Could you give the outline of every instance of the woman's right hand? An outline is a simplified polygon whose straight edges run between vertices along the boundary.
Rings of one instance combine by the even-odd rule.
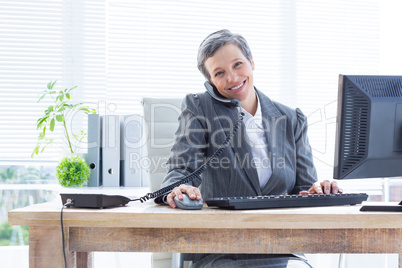
[[[174,201],[174,197],[177,196],[178,199],[181,200],[183,199],[183,193],[187,194],[191,199],[201,200],[202,198],[201,194],[198,188],[196,187],[184,184],[182,184],[179,186],[174,188],[170,194],[168,195],[166,200],[171,207],[175,209],[176,205]]]

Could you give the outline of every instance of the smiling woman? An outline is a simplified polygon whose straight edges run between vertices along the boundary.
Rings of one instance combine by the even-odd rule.
[[[187,95],[183,102],[176,137],[168,163],[168,172],[162,184],[164,186],[181,184],[166,195],[166,202],[173,208],[180,207],[178,203],[188,197],[196,202],[198,200],[226,196],[257,196],[266,195],[342,193],[342,189],[338,187],[336,181],[317,182],[317,176],[307,135],[307,119],[299,109],[293,109],[274,101],[254,87],[253,80],[254,63],[250,53],[245,55],[243,51],[250,51],[247,43],[243,37],[228,30],[221,30],[208,35],[200,45],[198,55],[198,66],[205,77],[224,98],[241,101],[241,107],[233,107],[222,101],[209,91],[204,93]],[[265,254],[258,255],[244,254],[196,254],[192,257],[194,267],[264,267],[311,267],[303,256],[291,254],[282,256]],[[220,152],[219,158],[224,159],[231,165],[227,166],[211,166],[201,174],[196,172],[202,167],[195,160],[195,156],[203,156],[202,163],[210,161],[223,146],[214,144],[212,137],[218,137],[223,140],[231,134],[225,132],[230,129],[237,133],[236,113],[238,108],[244,116],[244,124],[239,128],[240,133],[236,136],[237,144],[232,143],[231,148]],[[278,162],[280,158],[286,160],[282,168],[268,164]],[[184,184],[180,179],[195,176],[194,180]],[[240,164],[244,158],[251,159],[244,165]],[[253,163],[269,163],[264,167]],[[211,122],[205,125],[204,121]]]

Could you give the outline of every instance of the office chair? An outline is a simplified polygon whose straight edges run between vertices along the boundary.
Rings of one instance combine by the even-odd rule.
[[[148,177],[149,187],[152,192],[160,189],[160,187],[167,170],[165,165],[170,154],[171,148],[174,142],[174,135],[179,125],[178,120],[178,116],[180,115],[182,98],[143,98],[142,101],[144,114],[145,128],[147,135],[146,149],[147,153],[146,154],[149,160]],[[170,267],[175,268],[181,268],[188,267],[188,263],[184,263],[182,254],[178,253],[152,253],[152,268],[166,268]]]

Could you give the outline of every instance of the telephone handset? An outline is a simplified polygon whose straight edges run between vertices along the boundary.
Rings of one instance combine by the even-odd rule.
[[[212,97],[217,100],[224,103],[232,103],[235,105],[240,107],[241,106],[241,102],[239,100],[235,99],[228,99],[219,93],[215,86],[214,86],[207,81],[204,84],[205,87],[207,91],[211,96]]]
[[[236,134],[241,123],[243,119],[243,113],[241,113],[239,108],[239,114],[238,119],[235,124],[232,131],[226,138],[219,148],[198,168],[193,172],[185,177],[181,180],[152,193],[149,193],[144,196],[137,199],[130,200],[132,201],[138,201],[144,202],[150,199],[155,198],[162,197],[167,194],[171,192],[174,188],[192,181],[193,180],[211,166],[213,160],[218,159],[218,158],[229,144],[231,140]],[[231,103],[238,107],[241,107],[241,102],[235,98],[231,100],[224,97],[219,93],[217,89],[208,82],[205,82],[204,85],[211,96],[215,99],[221,102],[227,103]],[[160,203],[155,200],[156,203]]]

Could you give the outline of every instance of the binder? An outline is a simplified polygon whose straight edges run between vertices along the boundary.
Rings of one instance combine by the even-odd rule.
[[[88,114],[88,148],[87,163],[90,169],[90,176],[88,181],[87,186],[92,187],[98,187],[102,185],[102,154],[101,139],[102,117],[98,114]]]
[[[143,185],[142,181],[145,170],[142,166],[143,164],[144,148],[146,140],[144,137],[143,124],[143,117],[140,115],[126,115],[121,123],[121,140],[120,144],[121,152],[121,178],[120,182],[121,186],[132,187],[139,187]]]
[[[104,187],[120,187],[120,126],[121,116],[117,115],[104,115],[102,122],[102,183]]]

